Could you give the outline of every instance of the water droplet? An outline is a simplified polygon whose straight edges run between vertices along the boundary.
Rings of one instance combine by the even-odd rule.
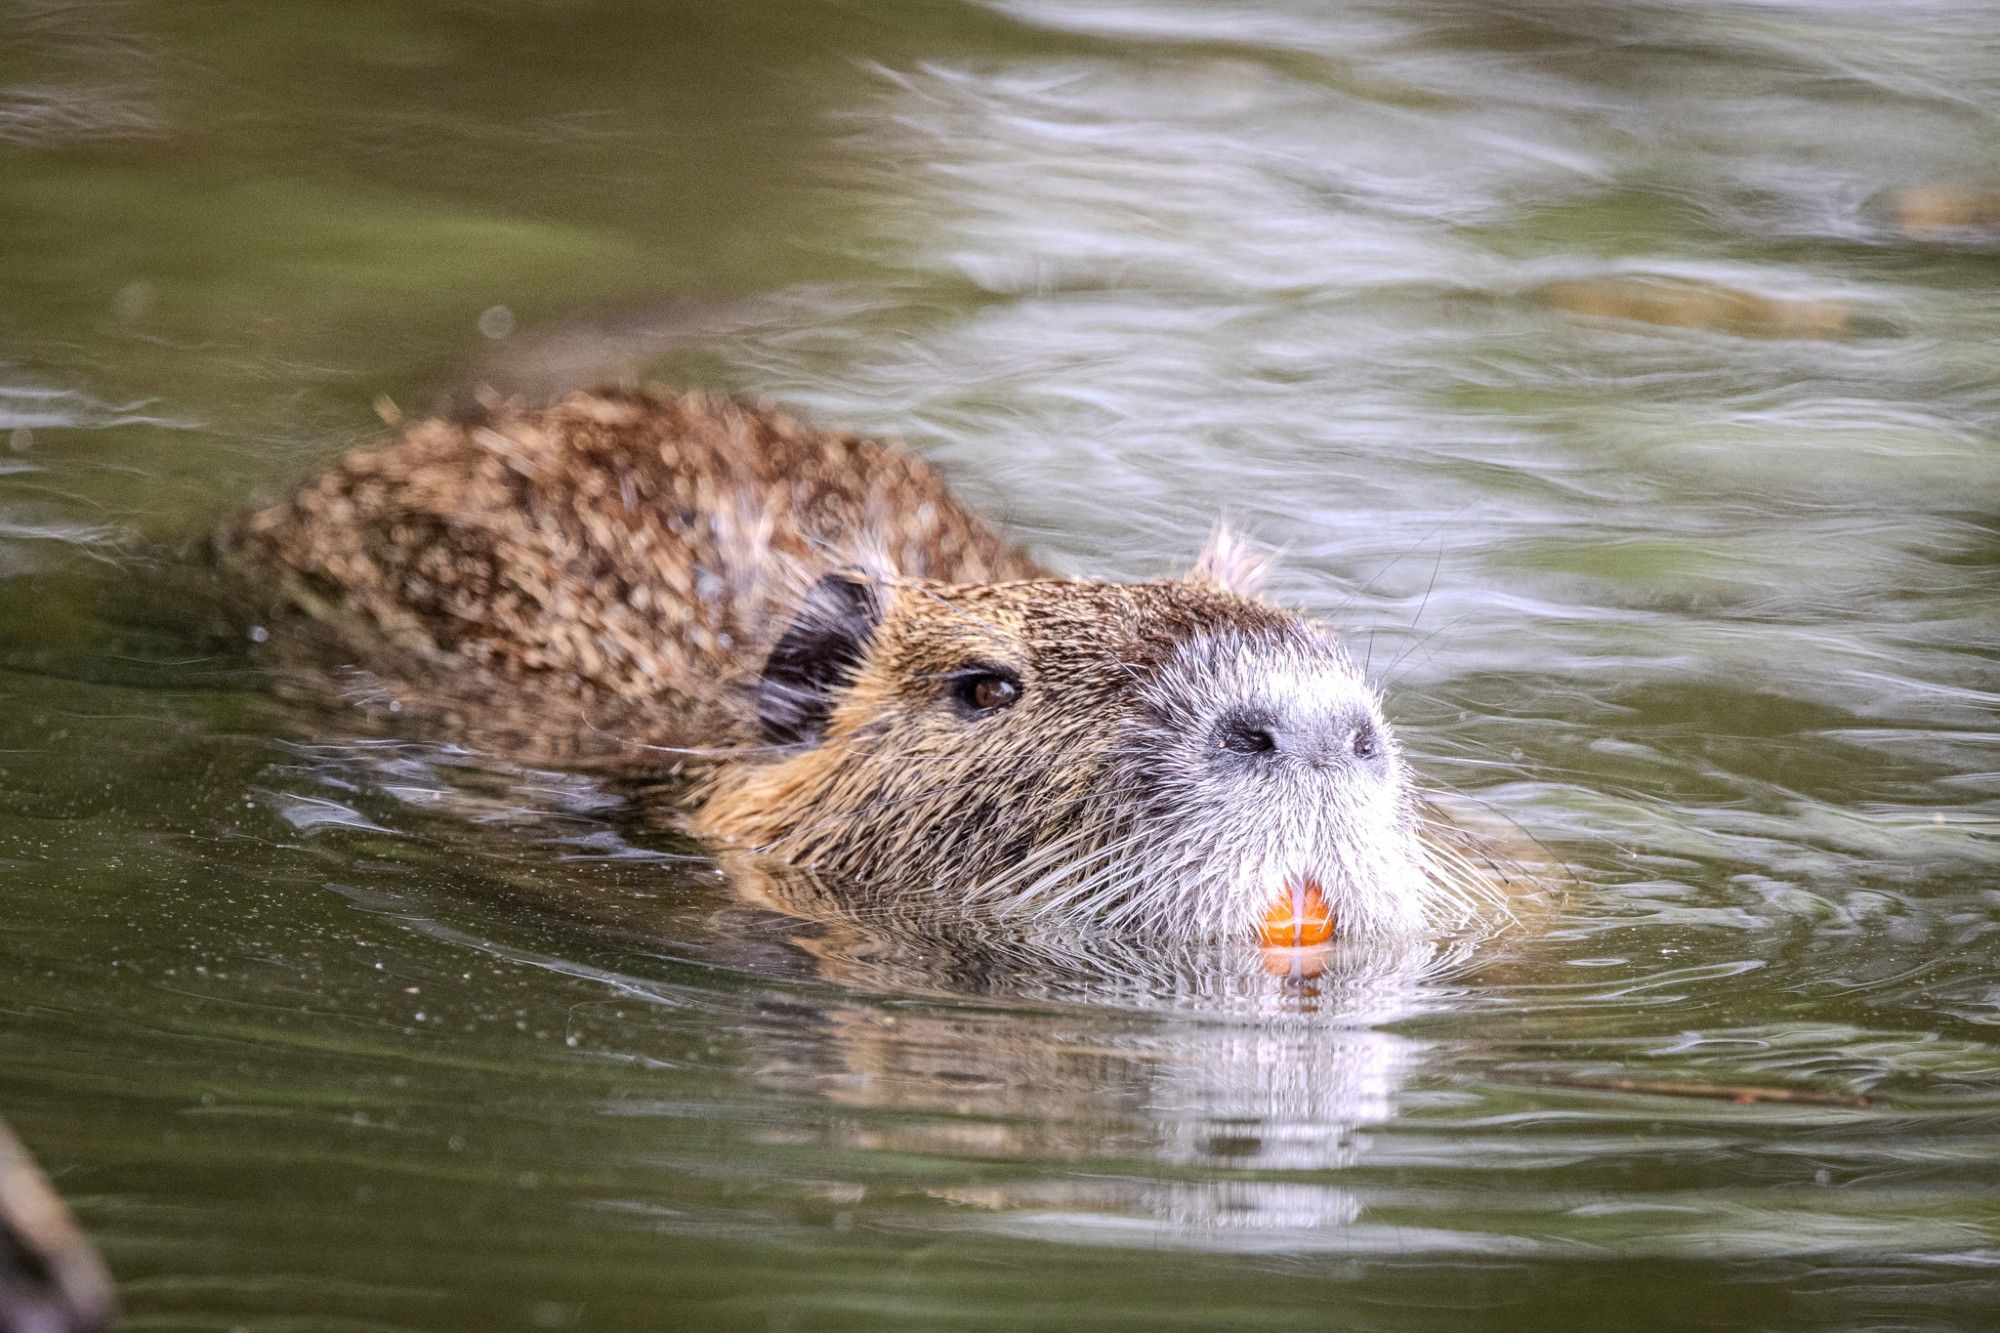
[[[151,283],[141,280],[129,283],[120,289],[112,299],[112,313],[120,322],[131,322],[140,319],[150,311],[156,291]]]

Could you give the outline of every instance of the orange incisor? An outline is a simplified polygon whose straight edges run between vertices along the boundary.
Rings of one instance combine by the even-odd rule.
[[[1317,880],[1299,879],[1290,882],[1269,904],[1259,929],[1259,942],[1266,947],[1309,947],[1325,943],[1332,938],[1335,926],[1334,915]]]

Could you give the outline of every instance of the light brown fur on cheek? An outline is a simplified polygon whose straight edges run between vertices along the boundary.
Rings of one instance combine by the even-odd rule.
[[[1051,819],[1076,809],[1085,796],[1117,712],[1116,696],[1090,687],[1105,671],[1080,667],[1078,631],[1100,617],[1102,608],[1088,609],[1116,585],[1042,582],[977,588],[907,587],[897,594],[856,680],[842,693],[822,739],[809,749],[761,767],[719,772],[704,787],[689,826],[700,834],[779,853],[802,863],[872,879],[900,876],[930,884],[944,864],[971,883],[996,868],[983,860],[1033,846]],[[1022,693],[1016,705],[984,717],[971,716],[950,698],[957,673],[993,667],[1018,676]],[[1051,602],[1070,602],[1067,616],[1049,614]]]

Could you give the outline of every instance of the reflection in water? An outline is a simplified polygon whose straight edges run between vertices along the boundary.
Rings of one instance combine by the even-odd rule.
[[[1084,1172],[932,1185],[933,1197],[985,1215],[1014,1234],[1108,1226],[1162,1228],[1186,1245],[1211,1228],[1270,1232],[1345,1223],[1356,1204],[1328,1173],[1353,1164],[1368,1129],[1391,1118],[1425,1044],[1383,1028],[1433,1009],[1472,968],[1480,941],[1472,937],[1285,950],[1109,938],[1002,935],[940,900],[927,913],[904,900],[880,905],[799,871],[747,858],[729,859],[727,880],[705,891],[703,965],[795,992],[750,1002],[785,1009],[781,1057],[760,1063],[740,1098],[819,1101],[849,1111],[811,1139],[823,1151],[989,1163],[1071,1162]],[[675,861],[628,844],[604,818],[617,810],[585,783],[503,769],[451,750],[400,743],[302,748],[269,798],[286,822],[319,836],[377,835],[411,821],[394,804],[429,812],[432,835],[468,849],[491,848],[491,835],[468,835],[465,819],[500,824],[530,855],[475,895],[558,913],[576,927],[637,941],[658,936],[658,899],[631,896],[624,878],[595,891],[575,872],[547,876],[548,863],[636,866],[653,885],[673,880]],[[632,1002],[713,1006],[720,995],[660,977],[646,963],[599,967],[465,928],[452,901],[346,890],[350,900],[459,945],[580,978]],[[784,1126],[766,1147],[796,1146],[797,1127]],[[671,1097],[653,1108],[677,1122],[683,1113]],[[1111,1174],[1086,1168],[1114,1158],[1127,1164]],[[647,1103],[625,1100],[622,1115],[644,1115]],[[1174,1179],[1176,1168],[1200,1169],[1204,1178]]]
[[[1009,1229],[1124,1223],[1179,1230],[1221,1227],[1266,1230],[1340,1224],[1354,1217],[1354,1202],[1324,1174],[1354,1162],[1364,1130],[1391,1117],[1423,1044],[1381,1029],[1436,1004],[1436,988],[1468,965],[1475,943],[1420,940],[1300,950],[1150,944],[1144,940],[987,938],[946,909],[927,921],[902,913],[856,913],[837,891],[800,873],[740,862],[732,864],[731,891],[746,905],[724,909],[712,924],[720,939],[775,939],[762,915],[776,907],[784,945],[810,961],[811,976],[838,989],[813,1005],[809,1051],[762,1075],[772,1094],[816,1096],[870,1115],[831,1136],[842,1151],[947,1156],[961,1161],[1091,1163],[1110,1153],[1144,1169],[1123,1179],[1098,1173],[941,1187],[938,1198],[1002,1216]],[[1171,1180],[1173,1167],[1221,1169],[1226,1179]],[[769,975],[787,964],[745,954],[732,963]]]
[[[136,1327],[860,1327],[1650,1327],[1980,1327],[2000,1290],[1996,667],[2000,25],[1980,3],[1221,3],[1181,0],[306,7],[0,0],[0,1024],[0,1106],[105,1249]],[[1427,777],[1552,847],[1580,884],[1527,930],[1273,974],[1255,953],[997,942],[743,880],[637,823],[616,795],[279,699],[147,563],[235,504],[372,429],[371,402],[426,404],[474,367],[519,387],[625,372],[743,388],[913,443],[1064,569],[1142,576],[1185,564],[1219,508],[1286,550],[1278,591],[1346,628]],[[1615,1090],[1615,1079],[1779,1085],[1867,1095],[1868,1108],[1749,1105]]]

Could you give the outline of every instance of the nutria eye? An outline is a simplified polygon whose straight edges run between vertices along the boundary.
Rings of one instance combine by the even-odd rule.
[[[952,695],[962,708],[977,716],[984,716],[1013,705],[1020,698],[1021,686],[1015,677],[1005,671],[980,669],[964,673],[954,678],[952,685]]]

